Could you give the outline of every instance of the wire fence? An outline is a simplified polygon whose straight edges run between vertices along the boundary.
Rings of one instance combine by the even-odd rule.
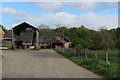
[[[79,56],[86,59],[94,59],[104,61],[108,62],[106,63],[110,65],[112,63],[116,63],[117,65],[118,61],[118,50],[105,51],[103,50],[90,50],[86,49],[88,50],[83,49],[85,50],[80,49],[82,50],[77,50],[73,48],[65,49],[67,48],[57,48],[57,50],[61,53],[65,54],[67,56],[72,56],[70,57],[75,56]]]

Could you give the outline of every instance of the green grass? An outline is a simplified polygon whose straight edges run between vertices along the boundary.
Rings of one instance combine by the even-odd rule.
[[[106,51],[99,51],[101,50],[93,51],[89,51],[87,52],[88,56],[88,59],[85,59],[85,57],[72,56],[67,52],[69,51],[65,51],[67,50],[60,48],[56,48],[58,49],[54,49],[55,51],[64,56],[70,60],[78,65],[83,67],[99,75],[100,75],[105,78],[116,78],[120,77],[118,75],[118,60],[117,62],[118,58],[118,52],[117,50],[109,51],[108,55],[109,53],[109,56],[111,65],[107,64],[107,63],[104,59]],[[96,61],[95,56],[95,55],[96,51],[98,53],[98,57],[99,57]]]
[[[109,60],[111,64],[118,64],[118,52],[120,51],[116,50],[107,51],[101,50],[95,50],[93,51],[87,51],[87,54],[89,58],[95,59],[95,53],[97,53],[98,60],[105,60],[106,52],[108,54]]]

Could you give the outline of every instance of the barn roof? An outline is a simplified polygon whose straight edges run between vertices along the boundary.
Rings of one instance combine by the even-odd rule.
[[[39,42],[44,43],[45,42],[49,42],[47,43],[51,42],[56,39],[56,36],[41,36],[39,40]]]
[[[55,40],[59,40],[63,42],[70,42],[67,37],[63,38],[59,36],[41,36],[39,40],[39,42],[44,43],[49,43]]]
[[[11,29],[15,30],[14,31],[14,33],[18,33],[27,29],[28,28],[32,30],[30,31],[34,31],[38,30],[39,31],[38,29],[31,25],[25,22],[22,23],[18,25]]]

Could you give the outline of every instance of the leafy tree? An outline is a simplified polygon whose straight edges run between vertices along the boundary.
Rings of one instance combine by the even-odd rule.
[[[79,44],[79,38],[76,34],[76,33],[78,29],[79,28],[74,27],[72,28],[70,28],[67,33],[67,37],[71,40],[73,48],[74,46],[75,48],[75,45]]]
[[[64,27],[58,27],[60,28],[56,28],[55,31],[56,35],[58,35],[64,37],[66,34],[67,36],[68,28]]]
[[[101,30],[101,34],[102,33],[104,37],[104,42],[103,40],[104,44],[104,49],[107,49],[105,50],[109,49],[113,49],[114,47],[114,41],[111,34],[106,30]]]
[[[50,27],[44,24],[42,24],[37,28],[39,28],[40,34],[40,36],[50,36],[54,35],[54,31],[51,29],[50,28]]]
[[[4,26],[0,24],[0,28],[2,28],[2,30],[6,33],[8,31]]]
[[[80,29],[79,27],[76,33],[79,38],[79,41],[81,45],[85,48],[90,48],[92,45],[92,40],[90,39],[90,35],[92,32],[92,31],[84,27],[80,27]]]
[[[113,49],[114,47],[114,41],[111,34],[106,30],[102,29],[101,31],[97,31],[93,33],[91,38],[93,41],[93,46],[94,44],[93,49],[105,49],[105,50],[109,49]]]
[[[38,26],[38,29],[50,29],[50,27],[44,24],[40,24],[42,25]]]
[[[120,48],[120,28],[119,26],[116,30],[116,40],[117,38],[116,46],[119,50]]]
[[[76,46],[74,47],[76,51],[77,55],[76,53],[76,56],[84,56],[84,50],[81,44],[76,44]]]

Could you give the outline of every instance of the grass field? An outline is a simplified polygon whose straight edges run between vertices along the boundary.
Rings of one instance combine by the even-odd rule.
[[[83,67],[95,73],[104,77],[105,78],[117,78],[119,77],[118,72],[118,50],[109,51],[108,53],[110,64],[111,65],[107,64],[107,63],[105,59],[105,55],[106,51],[99,50],[93,51],[87,51],[88,59],[87,59],[84,57],[78,56],[80,57],[76,56],[71,56],[69,52],[68,53],[68,49],[66,52],[66,49],[58,48],[56,49],[55,50],[55,51],[64,56],[70,60],[78,65]],[[96,61],[95,57],[95,53],[97,53],[98,58]]]

